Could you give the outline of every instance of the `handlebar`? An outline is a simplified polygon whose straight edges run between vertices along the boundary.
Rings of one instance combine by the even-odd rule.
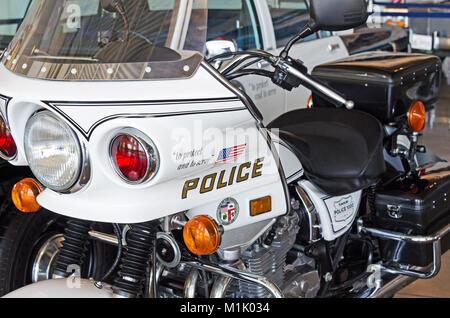
[[[300,71],[299,69],[279,58],[277,65],[290,74],[296,77],[301,81],[304,86],[319,94],[334,104],[340,106],[344,106],[349,110],[354,109],[355,105],[353,101],[347,99],[338,93],[313,79],[310,75],[305,72]]]
[[[249,69],[251,70],[244,70],[246,66],[241,66],[244,62],[250,59],[257,59],[247,65],[251,65],[258,61],[264,60],[270,63],[275,68],[298,79],[296,87],[301,84],[324,98],[339,107],[344,106],[350,110],[355,107],[355,103],[352,101],[347,99],[337,92],[312,78],[307,72],[307,69],[298,62],[291,59],[275,56],[267,52],[258,50],[250,50],[252,51],[236,52],[228,52],[214,57],[208,60],[209,63],[220,59],[233,57],[229,64],[221,68],[220,72],[227,78],[232,79],[242,76],[249,75],[259,75],[269,77],[273,79],[275,73],[263,70]],[[275,83],[285,88],[282,85],[286,83],[282,81]],[[292,90],[292,85],[287,88]]]

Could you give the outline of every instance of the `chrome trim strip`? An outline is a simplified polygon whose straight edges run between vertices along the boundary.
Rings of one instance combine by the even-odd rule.
[[[88,184],[91,178],[91,167],[89,157],[89,153],[87,149],[86,144],[77,136],[81,149],[82,156],[81,161],[81,168],[80,175],[75,184],[70,188],[66,191],[62,192],[63,193],[76,193]]]

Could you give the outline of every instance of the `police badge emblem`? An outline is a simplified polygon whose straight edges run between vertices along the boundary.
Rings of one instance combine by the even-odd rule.
[[[225,198],[220,204],[217,210],[217,218],[221,224],[225,225],[229,225],[235,222],[239,214],[239,205],[238,203],[235,199],[231,198]]]

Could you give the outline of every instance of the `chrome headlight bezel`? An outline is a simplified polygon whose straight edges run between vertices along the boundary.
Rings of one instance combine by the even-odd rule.
[[[75,132],[66,122],[49,110],[42,110],[37,112],[29,118],[26,125],[24,135],[24,146],[25,156],[32,172],[42,185],[56,192],[64,193],[73,192],[75,188],[79,189],[78,185],[82,177],[87,157],[85,148],[80,141],[78,136]],[[26,146],[29,142],[31,128],[42,119],[53,121],[61,130],[58,132],[63,132],[67,134],[68,139],[71,143],[69,147],[75,150],[75,155],[72,157],[74,164],[70,166],[68,170],[72,169],[73,171],[69,173],[69,179],[65,182],[61,182],[58,184],[49,182],[48,179],[51,178],[51,174],[46,174],[40,169],[36,168],[36,160],[31,153],[32,147]],[[50,160],[43,155],[41,160]],[[56,144],[58,151],[61,145]],[[54,139],[50,141],[56,142]]]

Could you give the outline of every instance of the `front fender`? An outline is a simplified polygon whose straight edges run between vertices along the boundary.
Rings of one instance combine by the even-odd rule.
[[[114,297],[111,287],[105,286],[101,289],[97,288],[92,280],[81,279],[73,277],[65,279],[56,279],[48,280],[29,285],[8,294],[2,298],[114,298]]]

